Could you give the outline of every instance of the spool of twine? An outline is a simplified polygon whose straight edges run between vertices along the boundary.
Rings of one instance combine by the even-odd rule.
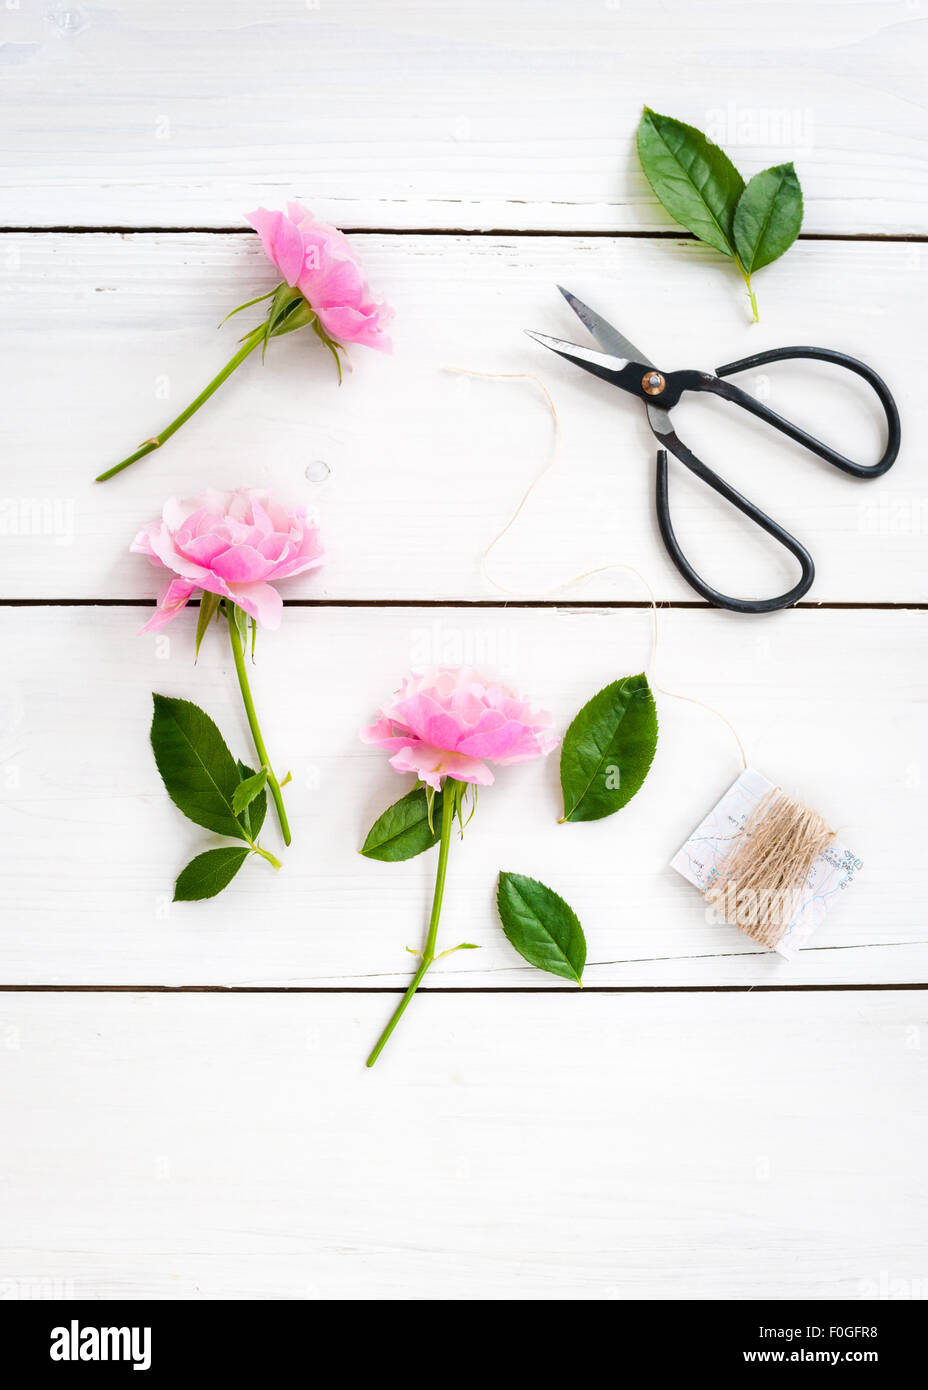
[[[775,787],[763,797],[747,820],[742,832],[734,837],[732,847],[704,894],[707,901],[719,908],[725,919],[752,939],[773,950],[795,916],[814,861],[835,838],[835,832],[819,814]]]

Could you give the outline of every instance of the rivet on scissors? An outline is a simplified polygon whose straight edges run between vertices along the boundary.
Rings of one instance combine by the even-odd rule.
[[[642,379],[642,387],[645,392],[650,395],[656,395],[661,393],[665,386],[665,379],[659,372],[650,371],[645,373]]]

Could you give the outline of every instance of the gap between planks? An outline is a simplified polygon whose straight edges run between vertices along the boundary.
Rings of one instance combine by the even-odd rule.
[[[575,997],[596,994],[622,995],[627,994],[812,993],[830,992],[928,991],[928,982],[880,983],[856,983],[723,985],[632,986],[588,985],[576,990],[566,986],[420,986],[418,994],[520,995],[539,994]],[[270,994],[289,994],[404,995],[408,986],[233,986],[211,985],[100,985],[0,984],[0,994],[27,993],[119,993],[197,994],[204,993],[257,995]]]
[[[684,229],[643,230],[639,229],[611,230],[581,228],[548,230],[513,227],[468,228],[450,227],[341,227],[346,236],[392,236],[521,237],[645,239],[699,240]],[[0,235],[63,235],[229,235],[254,236],[253,230],[246,226],[182,226],[60,225],[36,227],[12,224],[0,226]],[[928,243],[928,234],[910,233],[824,233],[799,233],[799,241],[820,241],[904,243]]]
[[[649,610],[653,605],[647,600],[521,599],[384,598],[284,599],[284,608],[384,608],[525,609]],[[0,598],[0,608],[35,607],[81,607],[154,608],[155,600],[131,598],[16,598]],[[928,602],[910,601],[811,601],[795,603],[790,610],[842,611],[927,611]],[[658,600],[655,605],[658,610],[689,610],[716,611],[715,606],[701,600]],[[187,605],[194,609],[199,607],[199,599]]]

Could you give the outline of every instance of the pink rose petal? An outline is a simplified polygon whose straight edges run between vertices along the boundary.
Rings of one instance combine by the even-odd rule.
[[[487,763],[510,764],[544,756],[559,742],[549,731],[550,715],[536,710],[509,688],[486,682],[474,670],[442,668],[408,678],[376,721],[361,732],[362,739],[392,752],[390,763],[398,772],[411,772],[432,787],[438,790],[444,777],[486,786],[494,780]]]
[[[296,286],[317,314],[326,333],[344,344],[354,342],[387,352],[393,349],[385,330],[393,316],[392,308],[373,299],[364,270],[348,240],[337,229],[317,220],[300,203],[290,202],[286,213],[259,208],[246,217],[259,235],[264,250],[289,286]]]
[[[161,519],[139,530],[129,549],[175,575],[159,601],[159,610],[144,630],[153,630],[174,618],[196,587],[234,601],[265,627],[279,627],[283,604],[273,582],[319,566],[325,558],[316,525],[303,509],[289,511],[265,492],[242,489],[228,492],[208,491],[193,499],[168,499]]]

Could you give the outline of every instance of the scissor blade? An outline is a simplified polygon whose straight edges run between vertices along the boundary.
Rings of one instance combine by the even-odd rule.
[[[559,291],[601,348],[627,360],[648,364],[651,360],[617,330],[569,291],[559,285]]]
[[[627,367],[629,359],[615,356],[530,330],[525,330],[527,336],[566,359],[599,375],[618,372]]]
[[[674,433],[669,411],[664,407],[655,405],[653,402],[649,402],[646,407],[647,416],[654,435],[660,440]]]

